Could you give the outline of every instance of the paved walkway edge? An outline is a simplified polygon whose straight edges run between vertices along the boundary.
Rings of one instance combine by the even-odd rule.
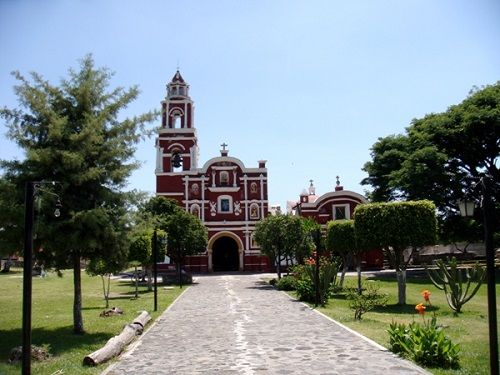
[[[114,359],[116,362],[110,365],[99,374],[101,375],[105,375],[114,369],[114,367],[118,365],[121,357],[129,354],[133,352],[138,345],[142,342],[142,338],[153,328],[155,327],[159,319],[161,319],[177,302],[185,293],[189,290],[190,286],[187,286],[183,292],[163,311],[147,329],[147,330],[142,333],[139,338],[138,338],[132,343],[127,347],[116,357]]]
[[[380,350],[390,352],[390,350],[371,339],[352,329],[341,323],[321,312],[311,307],[307,304],[291,296],[287,292],[281,291],[291,299],[299,302],[311,310],[337,325],[341,327],[351,333],[359,337]],[[423,371],[429,375],[433,374],[411,361],[404,358],[397,356],[416,369]]]

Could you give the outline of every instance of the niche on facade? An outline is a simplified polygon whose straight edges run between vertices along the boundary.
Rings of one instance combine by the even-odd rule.
[[[258,204],[254,203],[250,205],[250,218],[253,220],[258,220],[259,218],[259,208]]]
[[[226,171],[221,171],[219,176],[220,180],[220,185],[223,186],[228,186],[229,184],[229,173]]]
[[[256,182],[252,182],[250,185],[250,193],[253,194],[257,194],[258,190],[258,187]]]
[[[193,183],[191,186],[191,194],[194,196],[198,196],[199,194],[199,185],[197,183]]]
[[[195,216],[199,218],[200,218],[200,206],[197,204],[192,204],[190,208],[190,213]]]

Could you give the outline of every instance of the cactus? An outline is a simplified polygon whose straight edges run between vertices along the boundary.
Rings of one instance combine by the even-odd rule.
[[[462,306],[472,298],[478,291],[483,281],[485,274],[485,268],[476,263],[472,268],[459,268],[455,256],[447,262],[440,260],[435,262],[437,269],[429,269],[425,267],[428,274],[433,284],[440,290],[444,290],[448,304],[456,313],[460,313]],[[476,283],[472,288],[471,286]]]

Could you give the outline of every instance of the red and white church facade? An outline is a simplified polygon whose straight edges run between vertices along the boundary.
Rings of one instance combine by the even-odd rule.
[[[253,239],[253,233],[257,222],[268,214],[268,178],[265,160],[260,160],[256,167],[247,168],[241,160],[230,156],[226,144],[221,144],[220,156],[214,157],[200,166],[197,133],[194,123],[194,104],[189,95],[189,87],[178,70],[167,87],[167,95],[161,103],[162,124],[156,140],[156,194],[176,201],[189,212],[200,218],[208,230],[208,244],[206,252],[196,256],[188,257],[185,264],[186,271],[193,272],[230,271],[263,271],[269,269],[268,257],[262,255],[258,246]]]

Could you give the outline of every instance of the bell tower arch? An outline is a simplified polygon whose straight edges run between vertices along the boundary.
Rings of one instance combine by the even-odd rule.
[[[166,90],[167,91],[165,99],[161,103],[161,113],[162,123],[156,143],[157,153],[157,173],[181,173],[198,168],[198,156],[199,152],[197,144],[197,133],[194,124],[194,104],[189,94],[189,86],[185,81],[178,69],[171,80],[167,85]]]

